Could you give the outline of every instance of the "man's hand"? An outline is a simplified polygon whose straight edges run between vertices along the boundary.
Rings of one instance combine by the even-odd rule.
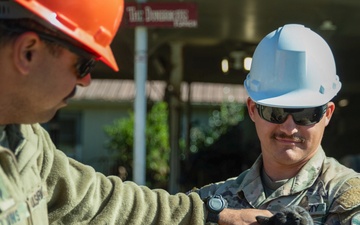
[[[256,219],[256,215],[257,216],[271,217],[273,215],[270,211],[266,210],[254,209],[231,209],[225,208],[219,215],[219,220],[218,224],[221,225],[258,225],[258,223]]]
[[[300,206],[295,205],[293,206],[285,207],[274,215],[272,217],[258,216],[256,218],[260,225],[313,225],[313,221],[308,211]]]

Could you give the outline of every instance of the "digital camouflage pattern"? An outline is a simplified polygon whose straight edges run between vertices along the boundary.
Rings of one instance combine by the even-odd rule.
[[[262,157],[260,156],[249,170],[246,170],[237,177],[231,178],[226,181],[208,185],[196,190],[195,190],[203,199],[210,195],[219,194],[223,196],[229,203],[228,207],[237,209],[248,208],[266,209],[275,212],[279,211],[281,208],[292,205],[299,205],[307,209],[314,220],[314,224],[350,225],[357,221],[357,213],[360,212],[360,174],[342,165],[334,159],[326,156],[322,148],[320,146],[316,154],[308,162],[295,177],[291,178],[281,187],[272,193],[270,196],[266,197],[263,187],[261,177]]]

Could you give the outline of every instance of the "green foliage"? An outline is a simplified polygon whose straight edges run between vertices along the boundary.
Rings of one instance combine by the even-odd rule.
[[[211,145],[222,135],[226,133],[229,127],[237,124],[244,119],[244,114],[245,108],[243,104],[231,102],[225,102],[221,105],[219,110],[214,110],[210,116],[207,126],[202,126],[192,127],[190,131],[190,144],[189,148],[191,153],[195,153],[202,149],[207,147]]]
[[[168,108],[166,102],[159,102],[154,105],[148,115],[147,120],[146,138],[147,142],[147,152],[148,152],[146,160],[148,170],[153,172],[151,174],[153,180],[157,182],[166,182],[168,179],[169,170],[170,170],[169,166],[170,150],[169,138],[168,115]]]
[[[148,112],[146,120],[146,179],[148,183],[147,185],[155,187],[166,187],[169,173],[169,163],[170,151],[169,138],[168,115],[168,108],[166,102],[159,102],[154,104],[149,112]],[[133,151],[134,129],[134,112],[130,111],[129,114],[129,118],[122,118],[117,120],[111,125],[105,127],[104,129],[109,138],[107,145],[107,148],[111,151],[118,162],[118,165],[126,168],[129,175],[129,179],[132,179],[131,173],[133,166]]]

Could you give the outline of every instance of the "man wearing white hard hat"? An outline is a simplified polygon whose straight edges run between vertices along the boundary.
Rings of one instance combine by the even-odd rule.
[[[258,212],[253,209],[261,209],[274,213],[281,212],[269,220],[278,220],[282,224],[315,224],[340,225],[360,224],[360,174],[342,165],[332,158],[326,156],[321,144],[325,128],[329,123],[335,109],[335,104],[331,101],[341,88],[341,84],[337,75],[333,55],[327,43],[317,34],[310,29],[298,24],[290,24],[279,28],[266,36],[258,45],[254,54],[251,69],[244,83],[246,89],[249,96],[247,104],[249,115],[255,125],[260,142],[261,154],[251,168],[243,172],[238,177],[200,188],[197,192],[203,199],[216,197],[227,204],[227,208],[242,209],[244,225],[263,220],[256,218]],[[291,223],[285,223],[291,218],[295,218],[297,222]],[[290,208],[292,217],[283,212]],[[305,219],[308,214],[311,219]]]

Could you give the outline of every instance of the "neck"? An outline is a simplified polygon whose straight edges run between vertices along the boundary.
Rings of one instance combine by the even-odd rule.
[[[292,177],[296,176],[304,164],[298,165],[280,165],[276,163],[267,162],[270,160],[264,160],[263,166],[264,171],[272,181],[278,181],[292,178]]]

